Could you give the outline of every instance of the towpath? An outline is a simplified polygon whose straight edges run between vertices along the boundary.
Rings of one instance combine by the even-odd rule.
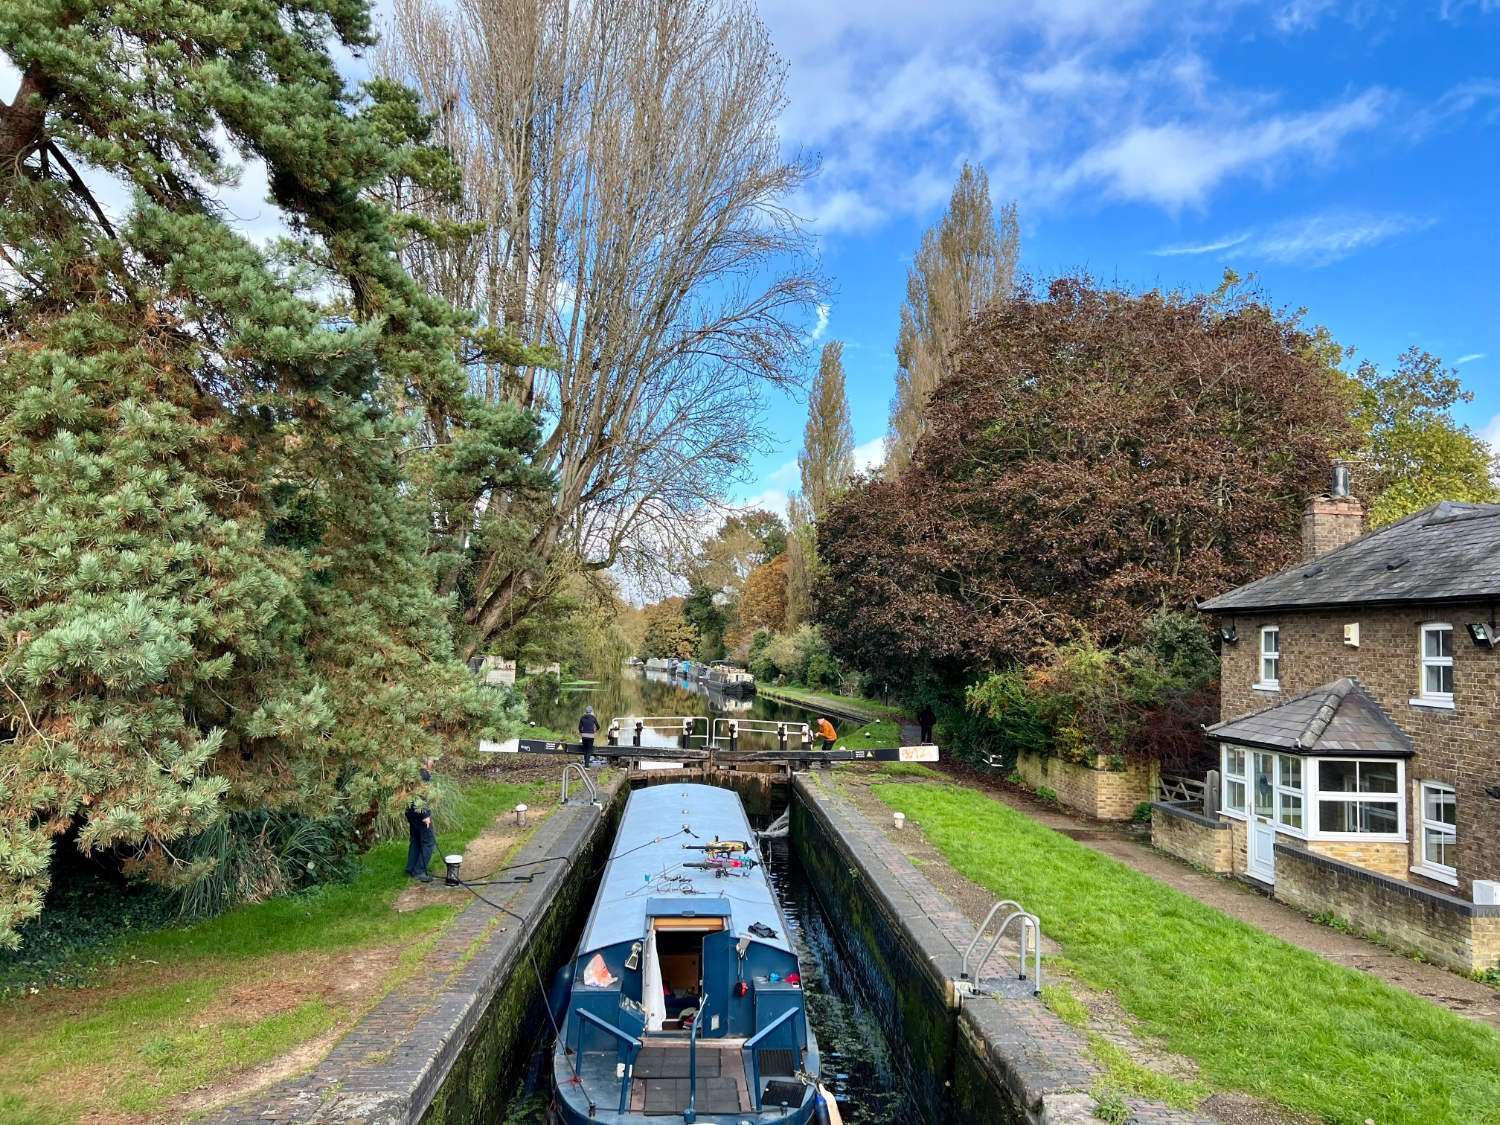
[[[947,761],[940,767],[963,784],[983,790],[1028,817],[1226,914],[1338,964],[1379,977],[1385,982],[1465,1016],[1500,1030],[1500,990],[1429,963],[1416,961],[1376,944],[1320,924],[1238,880],[1201,872],[1150,847],[1149,837],[1117,824],[1095,821],[1044,802],[992,774]]]

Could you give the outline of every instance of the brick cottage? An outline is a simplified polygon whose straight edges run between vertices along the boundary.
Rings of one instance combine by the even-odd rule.
[[[1500,505],[1441,503],[1362,536],[1363,512],[1357,499],[1339,493],[1311,501],[1304,517],[1304,562],[1201,603],[1216,617],[1222,639],[1220,721],[1205,732],[1219,748],[1218,784],[1198,810],[1170,802],[1155,806],[1153,842],[1194,863],[1255,881],[1300,910],[1342,920],[1361,931],[1466,972],[1500,966],[1500,639],[1495,617],[1500,595]]]

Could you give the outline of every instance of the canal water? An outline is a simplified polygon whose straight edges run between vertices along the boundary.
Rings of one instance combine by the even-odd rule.
[[[882,999],[867,995],[861,986],[855,960],[862,954],[835,935],[813,888],[785,837],[763,842],[768,874],[781,902],[799,959],[809,1018],[821,1050],[823,1083],[836,1095],[845,1125],[915,1125],[934,1121],[912,1098],[896,1065],[876,1014]],[[529,1065],[525,1087],[505,1119],[505,1125],[540,1125],[544,1120],[549,1088],[550,1039],[544,1035]]]

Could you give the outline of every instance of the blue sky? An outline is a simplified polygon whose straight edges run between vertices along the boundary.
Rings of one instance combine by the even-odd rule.
[[[1015,199],[1021,213],[1023,270],[1039,278],[1077,270],[1133,288],[1213,288],[1226,267],[1252,274],[1274,306],[1308,309],[1308,318],[1383,367],[1414,344],[1457,366],[1474,399],[1458,416],[1495,443],[1500,431],[1500,1],[1205,3],[1126,0],[950,0],[922,5],[905,0],[760,0],[761,13],[788,65],[788,103],[780,126],[785,145],[819,158],[820,171],[796,205],[813,229],[834,292],[818,340],[842,339],[856,441],[868,461],[887,429],[897,319],[912,251],[942,211],[963,161],[984,165],[996,201]],[[776,506],[793,487],[806,405],[786,398],[769,405],[781,447],[757,461],[740,497]]]
[[[785,148],[817,159],[819,171],[793,205],[808,221],[833,292],[825,314],[807,327],[816,344],[842,339],[855,437],[862,465],[879,458],[894,382],[893,346],[911,253],[944,208],[961,165],[968,160],[987,169],[994,198],[1020,206],[1023,271],[1042,278],[1077,270],[1129,287],[1212,289],[1227,267],[1253,274],[1273,305],[1297,309],[1382,367],[1414,344],[1457,366],[1475,401],[1458,410],[1460,420],[1500,443],[1500,0],[1204,2],[1185,0],[757,0],[762,16],[787,66],[787,102],[780,125]],[[735,500],[784,510],[786,491],[795,488],[806,403],[781,396],[766,404],[778,447],[756,459]],[[223,200],[246,228],[262,237],[280,230],[261,169],[252,163]],[[19,76],[0,54],[0,96],[11,97]],[[105,205],[123,209],[127,195],[106,183]],[[368,61],[350,59],[351,77],[362,77]]]

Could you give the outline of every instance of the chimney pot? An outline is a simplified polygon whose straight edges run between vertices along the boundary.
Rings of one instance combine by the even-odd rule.
[[[1334,465],[1329,494],[1311,498],[1303,512],[1303,561],[1309,560],[1349,543],[1363,534],[1365,513],[1362,503],[1350,493],[1350,474],[1346,465]]]

